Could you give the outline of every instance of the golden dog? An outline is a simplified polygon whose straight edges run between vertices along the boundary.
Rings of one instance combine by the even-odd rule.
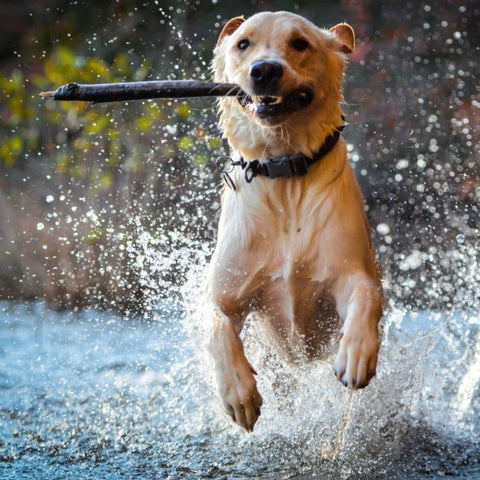
[[[375,374],[379,346],[378,327],[383,302],[380,275],[358,184],[347,160],[346,146],[339,133],[343,127],[341,83],[348,53],[353,52],[355,41],[353,29],[345,22],[325,31],[302,17],[286,12],[263,12],[249,18],[237,17],[227,22],[218,40],[213,63],[216,82],[236,83],[246,94],[238,98],[228,97],[220,99],[220,124],[234,152],[231,169],[226,175],[228,185],[223,192],[217,243],[207,276],[206,299],[209,334],[208,349],[214,360],[218,390],[225,410],[237,424],[251,433],[260,413],[262,398],[257,389],[254,370],[246,358],[240,335],[245,320],[250,313],[262,318],[270,335],[294,358],[312,358],[324,355],[331,338],[339,338],[339,347],[333,367],[338,379],[351,388],[364,388]]]

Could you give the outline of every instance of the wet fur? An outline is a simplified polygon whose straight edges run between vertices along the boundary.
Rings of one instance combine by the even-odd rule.
[[[378,348],[378,324],[382,311],[382,298],[380,276],[360,191],[348,161],[345,143],[341,137],[333,150],[319,162],[315,163],[304,177],[271,179],[257,176],[251,183],[246,183],[241,169],[237,167],[231,174],[237,189],[224,188],[216,248],[209,268],[206,291],[206,318],[210,332],[208,347],[215,364],[217,385],[224,409],[243,428],[251,432],[260,414],[262,398],[256,387],[255,373],[245,356],[240,334],[246,317],[253,312],[261,318],[268,331],[291,357],[306,359],[324,355],[332,338],[340,338],[334,369],[339,380],[351,388],[363,388],[375,374]],[[250,66],[258,59],[272,59],[282,64],[283,70],[279,95],[286,95],[297,87],[306,85],[314,91],[314,98],[310,105],[280,119],[259,120],[253,106],[243,108],[235,98],[221,98],[220,103],[220,124],[235,154],[250,160],[300,152],[310,157],[343,122],[340,106],[342,102],[341,83],[348,53],[354,49],[353,30],[345,23],[328,30],[320,29],[302,17],[286,12],[263,12],[245,21],[238,17],[228,22],[219,38],[213,63],[216,81],[235,83],[253,97],[249,75]],[[292,47],[292,39],[300,36],[308,40],[309,48],[301,53]],[[249,48],[240,51],[237,44],[243,39],[249,39]]]

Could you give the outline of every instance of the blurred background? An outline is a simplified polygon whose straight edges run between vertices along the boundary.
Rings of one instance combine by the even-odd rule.
[[[480,124],[479,59],[480,6],[476,0],[454,0],[411,2],[360,0],[322,1],[243,1],[240,8],[222,0],[83,1],[41,0],[34,2],[1,0],[0,9],[0,298],[12,300],[43,298],[55,309],[76,309],[89,306],[127,312],[145,312],[163,296],[172,297],[200,256],[208,259],[214,244],[221,178],[213,165],[216,158],[229,152],[216,126],[215,102],[209,98],[183,101],[152,101],[94,105],[40,100],[39,93],[70,82],[91,83],[163,79],[211,79],[209,64],[218,33],[228,18],[270,9],[295,11],[325,28],[346,20],[357,31],[357,49],[350,58],[345,84],[347,128],[343,131],[362,190],[384,273],[389,304],[426,308],[470,307],[478,300],[478,289],[472,287],[472,277],[478,280],[477,258],[480,187]]]

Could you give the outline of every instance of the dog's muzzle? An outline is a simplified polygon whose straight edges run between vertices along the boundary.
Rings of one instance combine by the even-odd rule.
[[[307,87],[302,87],[295,89],[286,95],[279,95],[281,85],[281,81],[284,71],[282,66],[279,62],[267,60],[261,60],[253,63],[250,68],[249,76],[253,95],[243,95],[238,98],[242,106],[249,109],[260,119],[270,123],[275,121],[306,107],[313,101],[313,93],[311,89]]]

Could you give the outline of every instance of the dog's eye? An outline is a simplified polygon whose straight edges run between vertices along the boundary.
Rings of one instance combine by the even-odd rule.
[[[237,48],[241,50],[246,50],[250,44],[250,43],[247,39],[243,39],[245,40],[241,40],[237,45]]]
[[[301,38],[297,38],[293,40],[292,39],[291,45],[294,49],[301,52],[301,51],[305,51],[310,45],[309,44],[305,39]]]

